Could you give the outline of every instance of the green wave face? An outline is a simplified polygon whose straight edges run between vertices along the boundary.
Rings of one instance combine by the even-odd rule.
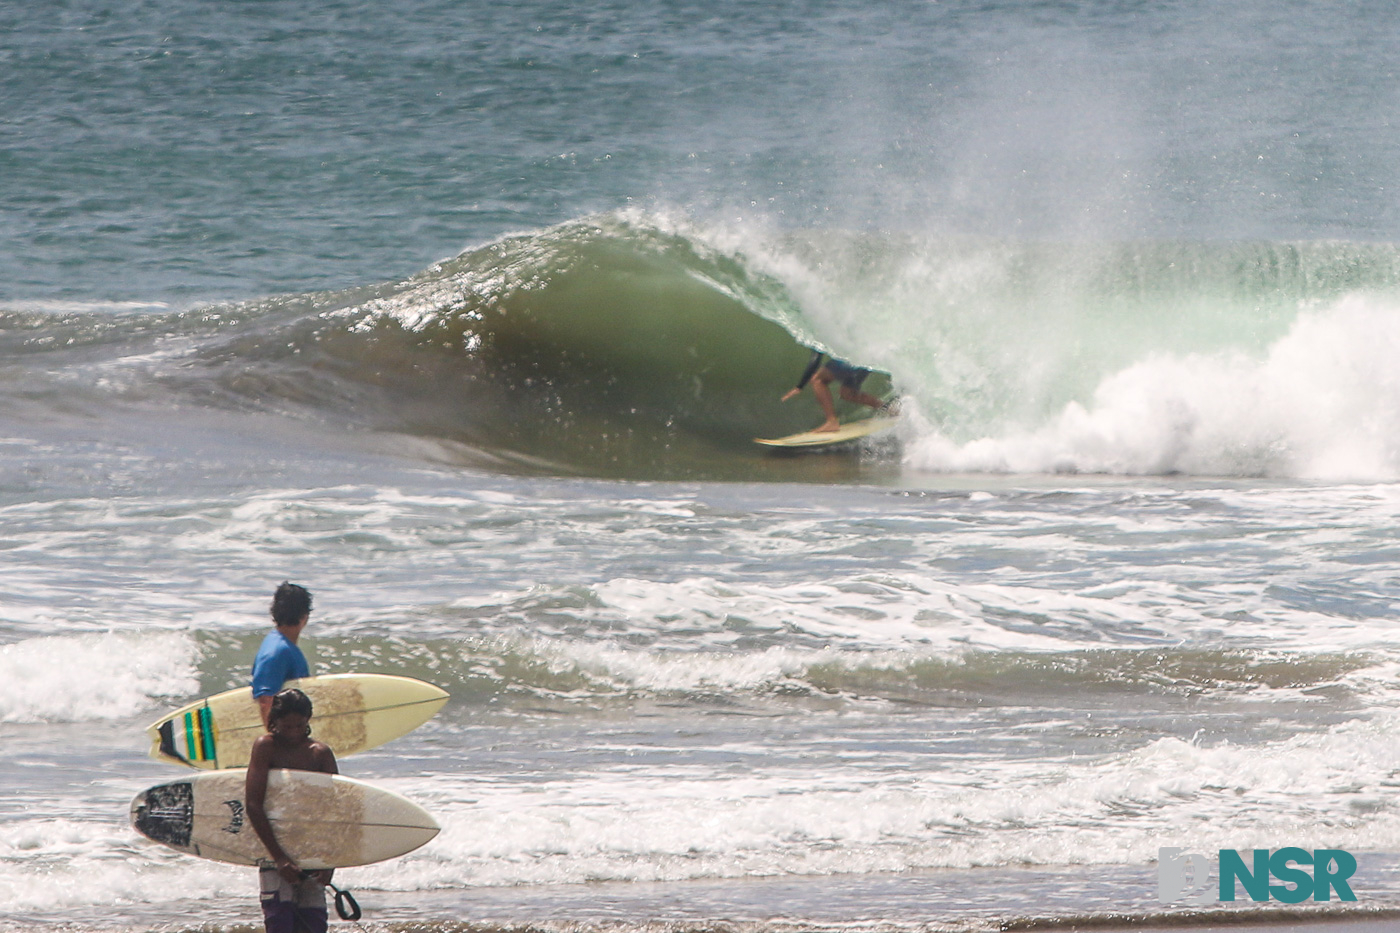
[[[752,272],[741,259],[709,251],[692,238],[607,218],[514,237],[463,254],[367,299],[318,313],[298,339],[304,363],[363,394],[372,385],[380,398],[369,405],[379,427],[455,440],[499,455],[545,461],[557,468],[606,475],[681,475],[710,472],[736,453],[754,459],[754,436],[778,436],[807,429],[820,419],[816,404],[779,404],[808,361],[809,349],[792,333],[803,325],[791,300],[776,279]],[[874,379],[877,391],[888,390],[888,380]]]

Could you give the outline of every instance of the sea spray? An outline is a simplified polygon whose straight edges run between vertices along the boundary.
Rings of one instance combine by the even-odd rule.
[[[1353,295],[1300,315],[1289,331],[1256,356],[1238,350],[1177,356],[1158,352],[1102,379],[1087,403],[1072,401],[1040,427],[956,443],[935,430],[911,444],[906,460],[917,469],[996,472],[1070,472],[1288,477],[1335,480],[1391,479],[1400,473],[1400,384],[1391,365],[1400,349],[1400,302],[1391,297]]]

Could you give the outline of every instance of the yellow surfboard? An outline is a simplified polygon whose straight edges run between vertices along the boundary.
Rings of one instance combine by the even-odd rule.
[[[897,423],[898,418],[875,416],[841,425],[838,430],[831,432],[821,432],[809,431],[774,439],[754,438],[756,443],[773,447],[785,447],[789,448],[826,446],[853,440],[890,429]]]
[[[284,686],[302,689],[313,703],[312,737],[329,745],[339,758],[373,748],[412,731],[435,715],[450,697],[444,690],[423,681],[395,675],[371,674],[331,674],[288,681]],[[221,693],[192,703],[158,720],[146,730],[151,739],[150,758],[206,770],[246,767],[254,740],[265,732],[250,686]]]
[[[314,772],[277,769],[269,772],[265,808],[279,843],[302,869],[311,870],[362,865],[397,857],[420,847],[437,835],[441,827],[424,809],[396,793],[343,776]],[[269,855],[246,816],[244,798],[245,768],[203,773],[152,787],[136,795],[130,806],[130,823],[142,836],[181,852],[227,863],[254,865],[267,860]]]

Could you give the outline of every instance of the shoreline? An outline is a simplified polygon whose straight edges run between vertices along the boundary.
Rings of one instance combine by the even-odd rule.
[[[1101,866],[1096,870],[952,869],[860,875],[745,878],[657,882],[628,882],[396,891],[357,887],[351,868],[337,882],[354,892],[365,912],[356,924],[340,922],[332,910],[331,929],[372,933],[1058,933],[1124,933],[1138,929],[1166,933],[1257,933],[1280,929],[1293,933],[1375,933],[1400,929],[1400,898],[1393,891],[1369,891],[1362,902],[1287,905],[1244,902],[1228,906],[1180,907],[1158,904],[1148,873],[1137,867]],[[0,915],[0,933],[45,929],[70,933],[260,933],[262,926],[254,891],[243,897],[178,900],[140,913],[117,910],[103,918],[58,912],[47,916]]]
[[[1400,926],[1400,908],[1385,908],[1374,910],[1330,910],[1297,912],[1269,909],[1182,915],[1096,916],[1010,920],[971,917],[950,921],[891,921],[872,919],[839,922],[808,921],[793,916],[744,921],[713,919],[624,921],[619,919],[564,919],[497,922],[488,920],[417,918],[338,920],[332,911],[330,929],[374,933],[1031,933],[1038,930],[1059,933],[1128,933],[1142,930],[1157,933],[1332,933],[1384,933]],[[200,921],[178,920],[130,925],[121,922],[87,923],[35,918],[0,918],[0,933],[41,930],[57,933],[261,933],[263,925],[254,905],[240,917]]]
[[[1177,913],[1049,918],[1031,918],[1000,923],[998,929],[1004,933],[1040,933],[1117,933],[1134,930],[1170,931],[1189,931],[1193,933],[1242,933],[1277,929],[1300,933],[1340,933],[1376,933],[1400,928],[1400,907],[1363,908],[1354,907],[1318,908],[1242,907]]]

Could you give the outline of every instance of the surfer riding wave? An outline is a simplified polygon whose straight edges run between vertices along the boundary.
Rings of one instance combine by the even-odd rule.
[[[785,402],[798,395],[809,383],[825,415],[825,422],[813,429],[813,433],[836,432],[840,426],[830,388],[832,382],[840,382],[840,397],[846,401],[858,403],[877,411],[892,413],[891,405],[861,389],[862,384],[871,373],[870,369],[855,366],[845,361],[828,356],[819,350],[813,350],[812,355],[796,386],[782,396],[781,401]]]

